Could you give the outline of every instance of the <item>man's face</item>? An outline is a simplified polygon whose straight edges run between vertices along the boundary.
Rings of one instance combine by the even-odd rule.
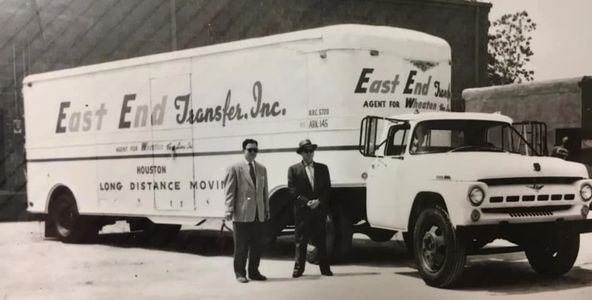
[[[306,148],[302,150],[300,154],[301,155],[304,162],[308,164],[312,162],[313,160],[314,154],[314,150],[311,148]]]
[[[250,143],[246,145],[244,152],[245,159],[250,162],[254,160],[256,158],[258,151],[258,145],[255,143]]]

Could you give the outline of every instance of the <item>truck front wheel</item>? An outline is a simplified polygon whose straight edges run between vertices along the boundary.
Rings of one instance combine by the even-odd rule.
[[[529,243],[525,248],[525,253],[530,265],[537,273],[547,277],[558,277],[568,272],[574,264],[579,252],[580,237],[578,233],[567,233],[564,235],[557,236],[553,238],[543,238],[538,241]]]
[[[446,211],[440,207],[436,206],[431,208],[424,209],[419,215],[413,233],[413,245],[415,261],[419,272],[422,278],[428,285],[436,287],[448,287],[456,282],[463,272],[466,259],[466,250],[462,239],[457,236]]]

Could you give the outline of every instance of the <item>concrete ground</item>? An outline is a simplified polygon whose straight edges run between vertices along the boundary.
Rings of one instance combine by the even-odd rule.
[[[231,240],[228,236],[217,242],[213,231],[183,230],[170,245],[159,248],[149,248],[138,242],[133,234],[126,232],[125,225],[117,224],[105,229],[94,244],[65,244],[43,238],[43,222],[25,222],[20,223],[0,223],[0,299],[240,299],[459,299],[592,299],[592,235],[583,235],[578,259],[573,269],[562,278],[553,280],[541,278],[531,269],[523,253],[513,253],[470,257],[460,286],[452,290],[431,288],[425,285],[414,266],[413,260],[406,252],[400,241],[377,243],[364,239],[355,239],[354,254],[350,262],[332,267],[335,277],[320,277],[317,265],[308,265],[304,277],[297,279],[291,279],[293,244],[290,237],[281,237],[268,252],[262,261],[260,271],[269,277],[268,282],[237,283],[233,276]]]

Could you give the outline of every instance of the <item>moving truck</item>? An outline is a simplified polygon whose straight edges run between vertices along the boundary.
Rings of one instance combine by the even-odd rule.
[[[333,186],[326,223],[329,253],[334,258],[344,258],[351,249],[353,232],[362,232],[377,241],[390,240],[397,230],[402,232],[409,249],[413,250],[419,273],[428,285],[444,287],[454,284],[463,272],[466,255],[475,254],[495,238],[505,238],[523,247],[533,268],[542,275],[557,276],[571,270],[579,249],[579,233],[592,231],[588,217],[592,186],[583,165],[552,158],[525,156],[522,150],[531,147],[512,126],[512,119],[498,114],[450,113],[450,47],[444,40],[423,33],[395,28],[359,25],[339,25],[28,76],[24,80],[29,212],[46,214],[46,234],[67,242],[79,242],[97,233],[103,225],[119,220],[128,221],[131,230],[142,231],[155,242],[167,241],[182,225],[223,224],[225,171],[230,164],[243,159],[241,144],[246,137],[258,140],[260,152],[257,160],[268,168],[271,220],[268,225],[271,239],[293,223],[293,204],[286,191],[288,166],[301,160],[295,152],[298,141],[308,138],[319,145],[315,159],[328,165]]]
[[[142,230],[158,243],[172,236],[184,225],[223,222],[224,205],[225,169],[232,163],[243,159],[241,144],[246,137],[258,140],[261,152],[257,158],[268,170],[272,221],[269,225],[272,237],[293,223],[292,202],[286,194],[288,166],[301,160],[295,152],[298,141],[308,138],[319,145],[315,159],[329,166],[333,186],[331,212],[328,218],[330,252],[335,257],[344,257],[350,249],[353,232],[363,232],[378,240],[389,240],[395,232],[369,226],[366,221],[365,192],[365,175],[371,160],[358,154],[359,122],[367,114],[383,116],[416,111],[448,111],[450,106],[450,47],[444,40],[419,32],[396,28],[360,25],[337,25],[332,26],[57,71],[29,76],[24,79],[24,89],[29,212],[46,214],[46,234],[67,242],[77,242],[97,233],[102,226],[116,220],[128,220],[131,230]]]

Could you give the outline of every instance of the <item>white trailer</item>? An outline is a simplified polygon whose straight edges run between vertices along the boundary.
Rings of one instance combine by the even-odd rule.
[[[222,223],[224,208],[224,171],[229,164],[242,159],[241,143],[244,138],[258,139],[261,151],[257,159],[268,169],[272,216],[271,229],[273,236],[291,222],[292,205],[286,194],[288,166],[300,160],[295,151],[298,140],[308,138],[320,145],[315,158],[329,166],[333,185],[332,210],[327,222],[336,228],[329,244],[335,257],[345,255],[351,246],[352,231],[361,231],[378,240],[390,239],[394,231],[371,228],[366,221],[365,193],[365,176],[371,161],[358,153],[359,123],[365,115],[385,116],[414,111],[448,111],[450,101],[450,47],[444,40],[422,33],[398,28],[358,25],[338,25],[321,28],[45,73],[25,77],[23,87],[25,114],[29,212],[47,214],[46,235],[55,236],[64,241],[75,242],[95,233],[104,225],[115,220],[127,220],[133,230],[142,229],[160,238],[173,235],[182,224],[195,225],[208,220]]]

